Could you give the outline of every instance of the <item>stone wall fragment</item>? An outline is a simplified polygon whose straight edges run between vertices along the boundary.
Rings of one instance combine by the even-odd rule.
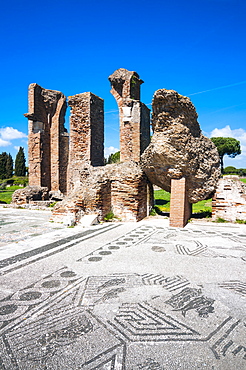
[[[242,183],[237,176],[225,176],[219,180],[218,186],[214,195],[212,202],[212,216],[213,220],[220,218],[225,220],[234,222],[237,220],[246,221],[246,184]]]
[[[197,118],[197,114],[195,108],[190,99],[179,94],[173,90],[160,89],[155,92],[153,100],[153,110],[152,125],[154,133],[150,144],[145,150],[141,157],[141,166],[147,175],[152,184],[154,184],[169,192],[171,191],[171,180],[185,178],[186,180],[187,198],[189,203],[195,203],[201,200],[211,197],[215,190],[220,176],[220,164],[218,152],[214,144],[206,137],[202,133]]]
[[[28,119],[28,143],[29,171],[29,185],[36,186],[46,187],[50,190],[57,191],[66,192],[66,175],[68,156],[68,135],[64,126],[64,118],[66,110],[66,98],[61,92],[53,90],[48,90],[43,88],[37,84],[35,83],[29,85],[28,102],[29,100],[29,112],[25,115]]]
[[[111,92],[115,98],[119,107],[120,127],[120,158],[122,162],[132,160],[138,162],[140,161],[140,157],[144,150],[148,145],[150,141],[150,111],[148,107],[140,101],[140,86],[143,82],[139,77],[139,75],[135,72],[120,68],[108,77],[112,87]]]
[[[80,182],[80,171],[86,163],[95,167],[104,165],[104,100],[89,92],[86,93],[78,94],[68,98],[68,103],[71,108],[70,123],[70,145],[69,154],[68,175],[67,179],[69,191],[73,190]]]

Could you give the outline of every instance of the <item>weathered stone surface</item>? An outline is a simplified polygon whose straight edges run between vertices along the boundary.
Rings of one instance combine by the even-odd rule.
[[[143,171],[135,162],[126,162],[125,163],[113,164],[100,167],[85,166],[81,171],[81,185],[75,189],[61,202],[54,207],[52,220],[57,221],[61,221],[69,214],[76,224],[84,214],[98,214],[98,217],[101,221],[111,210],[114,215],[123,221],[138,221],[149,214],[149,209],[152,205],[153,194],[152,187]]]
[[[64,118],[66,110],[66,97],[59,91],[45,89],[35,83],[29,85],[29,112],[25,115],[28,119],[28,137],[29,175],[29,184],[33,186],[45,186],[50,190],[66,192],[66,184],[67,186],[66,176],[68,157],[68,144],[69,138],[64,125]]]
[[[71,191],[78,186],[80,179],[80,171],[86,163],[93,166],[102,166],[104,163],[104,100],[90,92],[83,93],[75,95],[68,98],[68,103],[71,108],[70,125],[70,143],[69,154],[68,177],[68,190]]]
[[[246,221],[246,184],[242,183],[237,176],[225,176],[219,180],[218,186],[212,202],[212,217],[215,221],[218,217],[228,221],[234,221],[239,220]]]
[[[119,107],[120,129],[120,155],[121,161],[128,161],[132,160],[138,162],[140,161],[140,156],[148,145],[150,141],[150,111],[148,107],[140,101],[140,86],[143,82],[139,77],[139,75],[135,72],[120,68],[113,73],[109,78],[112,87],[111,92],[115,98]]]
[[[63,193],[62,193],[59,191],[50,191],[49,194],[49,199],[53,201],[60,201],[64,199],[64,197]]]
[[[153,100],[153,120],[152,124],[154,133],[150,144],[141,156],[141,165],[151,182],[169,192],[171,189],[171,179],[177,179],[186,178],[186,182],[188,201],[192,203],[205,199],[211,196],[215,190],[220,174],[220,164],[218,152],[214,144],[206,137],[202,134],[197,119],[197,114],[195,108],[190,99],[179,94],[173,90],[160,89],[155,92]]]
[[[33,201],[44,201],[49,199],[49,194],[48,189],[47,187],[33,186],[28,186],[23,189],[18,189],[13,193],[12,198],[12,203],[18,205],[27,204]]]

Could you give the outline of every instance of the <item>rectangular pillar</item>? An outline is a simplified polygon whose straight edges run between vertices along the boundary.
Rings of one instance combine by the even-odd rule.
[[[28,119],[28,141],[29,169],[29,185],[44,186],[53,191],[66,191],[66,184],[64,181],[64,169],[67,165],[68,140],[64,141],[64,139],[67,135],[64,125],[64,120],[66,109],[66,98],[61,92],[54,90],[47,90],[35,83],[29,85],[28,101],[29,103],[29,112],[25,115]]]
[[[191,215],[191,205],[188,201],[186,187],[186,181],[185,177],[180,179],[172,179],[171,182],[171,188],[170,211],[170,226],[173,227],[178,227],[183,228],[187,223]]]
[[[71,190],[80,184],[81,170],[85,165],[90,165],[94,167],[104,165],[104,100],[89,92],[78,94],[68,98],[68,103],[71,108],[70,123],[70,142],[69,155],[68,176],[67,174],[68,182],[68,190]]]

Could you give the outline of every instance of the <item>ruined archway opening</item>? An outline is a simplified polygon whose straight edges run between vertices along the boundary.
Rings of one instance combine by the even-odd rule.
[[[104,154],[105,162],[106,164],[117,155],[116,153],[120,152],[120,138],[119,117],[119,111],[117,105],[115,101],[113,101],[112,108],[113,109],[105,110],[105,114],[104,118],[105,122],[104,129]]]

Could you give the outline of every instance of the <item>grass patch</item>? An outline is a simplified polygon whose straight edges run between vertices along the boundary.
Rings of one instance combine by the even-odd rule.
[[[212,215],[212,199],[207,199],[209,200],[204,200],[196,203],[192,205],[192,209],[193,217],[198,218],[210,218]]]
[[[155,205],[155,209],[156,213],[160,214],[161,213],[165,213],[170,212],[170,193],[166,192],[166,191],[162,189],[160,190],[156,190],[154,191]]]
[[[246,183],[246,178],[241,178],[240,181],[243,181],[241,182]]]
[[[217,217],[215,222],[219,223],[223,223],[230,222],[220,217]]]
[[[156,209],[155,211],[155,207],[153,208],[152,208],[149,214],[151,216],[156,216],[157,214]]]
[[[162,189],[160,190],[155,190],[154,192],[155,204],[155,210],[157,214],[162,214],[171,212],[170,211],[170,193],[167,192]],[[204,200],[199,202],[192,205],[192,211],[196,216],[200,218],[211,217],[212,213],[212,199],[207,199],[209,200]]]
[[[104,221],[109,221],[115,218],[115,216],[113,212],[111,211],[104,217]]]
[[[23,189],[24,188],[16,185],[12,185],[14,186],[7,187],[5,190],[1,190],[0,193],[0,201],[4,202],[8,204],[10,204],[12,200],[12,194],[13,194],[15,190],[22,188],[20,189]]]
[[[241,224],[246,224],[246,221],[244,220],[242,220],[236,219],[236,223]]]
[[[56,201],[52,203],[50,203],[48,207],[53,208],[57,203],[57,201]]]

